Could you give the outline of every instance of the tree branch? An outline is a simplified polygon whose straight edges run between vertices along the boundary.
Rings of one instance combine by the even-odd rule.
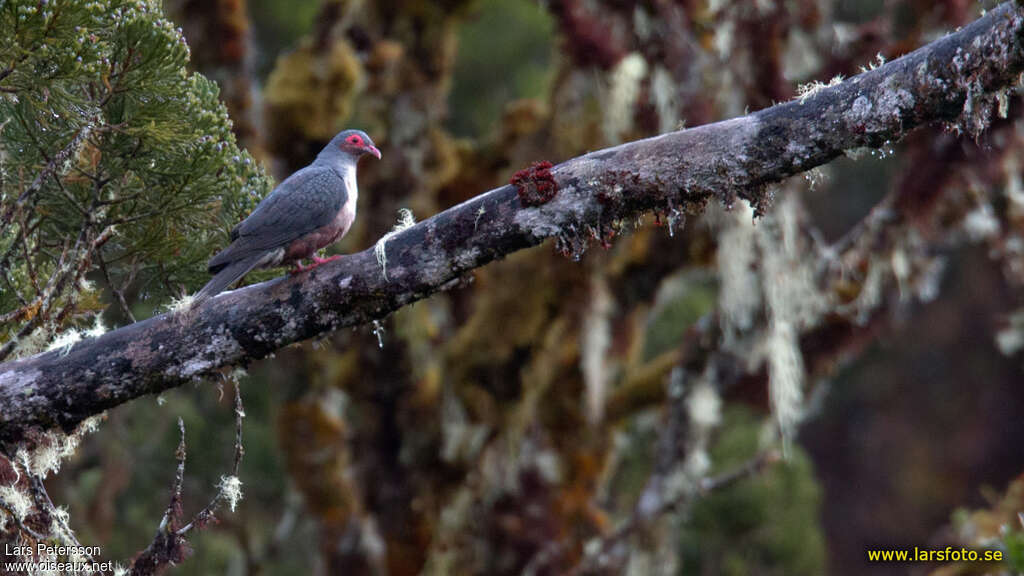
[[[191,312],[163,314],[79,343],[66,354],[55,351],[0,365],[0,445],[30,440],[36,431],[58,425],[68,431],[87,417],[137,397],[158,392],[224,367],[261,358],[284,346],[343,327],[366,323],[450,286],[468,271],[554,236],[573,253],[587,244],[589,235],[606,240],[617,231],[619,221],[651,210],[673,214],[679,209],[697,213],[712,196],[729,203],[742,196],[760,209],[771,201],[766,185],[826,163],[851,148],[883,146],[925,123],[944,121],[975,135],[984,128],[998,93],[1015,84],[1024,67],[1024,9],[1009,1],[973,23],[910,54],[837,84],[746,116],[626,144],[575,158],[549,169],[540,164],[517,174],[513,183],[481,195],[389,237],[386,247],[388,274],[385,280],[372,248],[295,278],[280,278],[224,294]]]

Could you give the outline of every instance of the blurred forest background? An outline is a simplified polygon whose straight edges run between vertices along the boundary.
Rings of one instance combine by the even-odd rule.
[[[1020,350],[1024,345],[1024,204],[1020,173],[1024,132],[1018,95],[988,130],[975,139],[935,125],[883,150],[846,157],[778,187],[775,206],[756,221],[747,205],[710,206],[702,216],[668,211],[639,220],[603,249],[545,245],[477,270],[472,284],[406,307],[385,322],[291,347],[218,383],[199,383],[115,409],[47,485],[83,544],[102,546],[104,558],[127,560],[148,544],[166,506],[181,416],[189,443],[185,510],[201,508],[230,464],[234,435],[230,387],[241,381],[246,407],[242,502],[190,539],[195,553],[174,574],[556,574],[580,566],[586,574],[906,574],[907,565],[866,565],[867,546],[997,546],[1009,552],[1008,570],[1024,571],[1024,538],[1015,515],[1024,505],[1024,393]],[[168,39],[179,25],[191,57],[186,67],[215,82],[232,124],[217,110],[214,87],[182,73],[184,46],[139,83],[154,82],[173,99],[190,93],[192,108],[148,111],[149,97],[121,102],[91,148],[73,162],[109,163],[110,184],[142,191],[110,193],[110,211],[125,210],[112,239],[83,224],[81,238],[101,255],[56,288],[66,295],[36,322],[16,300],[30,301],[46,255],[3,287],[0,333],[15,358],[46,347],[57,333],[110,328],[152,315],[205,282],[205,261],[271,184],[304,165],[342,127],[362,128],[378,142],[384,160],[360,166],[359,218],[336,252],[363,251],[394,226],[400,207],[422,218],[506,182],[513,172],[537,160],[559,161],[612,144],[736,116],[793,98],[800,84],[851,75],[964,25],[994,3],[932,0],[164,0]],[[23,155],[64,147],[18,119],[78,113],[89,106],[57,91],[57,78],[46,97],[1,92],[0,134]],[[73,167],[36,209],[70,215],[101,181]],[[650,517],[594,555],[593,543],[674,485],[686,504]],[[784,449],[788,457],[720,490],[699,496],[697,479],[719,475],[771,451]],[[823,290],[785,283],[777,276],[811,277],[831,262],[847,271]],[[25,238],[63,237],[78,231],[25,218]],[[772,309],[782,298],[799,301],[790,326]],[[32,179],[8,168],[1,174],[17,190]],[[796,248],[781,256],[765,247],[766,237]],[[12,224],[0,249],[20,245]],[[115,74],[95,83],[118,94]],[[965,567],[916,566],[955,575]],[[43,156],[20,160],[27,166],[48,164]],[[187,139],[208,151],[176,147]]]

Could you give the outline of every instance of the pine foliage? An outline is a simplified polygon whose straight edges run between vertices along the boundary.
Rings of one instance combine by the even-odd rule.
[[[206,277],[204,263],[216,246],[225,243],[224,233],[245,214],[268,189],[269,181],[250,156],[236,145],[225,107],[219,102],[216,84],[186,69],[190,53],[180,30],[163,17],[159,1],[91,0],[0,0],[0,175],[0,359],[37,352],[59,332],[93,324],[93,318],[126,291],[137,298],[144,310],[178,292],[195,289]]]

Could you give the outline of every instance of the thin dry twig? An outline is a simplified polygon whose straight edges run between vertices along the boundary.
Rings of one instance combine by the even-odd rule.
[[[230,477],[237,478],[242,458],[244,454],[244,448],[242,442],[242,421],[245,416],[240,393],[240,385],[236,382],[234,386],[235,441],[233,462]],[[202,527],[215,518],[216,509],[228,498],[224,490],[218,490],[218,492],[204,508],[192,518],[190,522],[176,532],[179,536],[183,536],[195,527]]]
[[[188,545],[185,537],[191,530],[204,527],[215,519],[215,514],[220,505],[229,499],[222,485],[211,501],[184,526],[179,526],[183,508],[182,489],[184,479],[186,454],[185,430],[183,421],[179,418],[178,423],[180,439],[176,453],[177,467],[171,491],[171,498],[153,540],[148,547],[133,560],[129,572],[133,576],[148,576],[159,573],[169,566],[181,562],[188,554]],[[245,415],[239,385],[234,384],[235,443],[231,474],[232,479],[237,477],[244,452],[242,442],[242,422]]]
[[[75,308],[76,300],[71,297],[55,316],[51,313],[66,285],[79,282],[89,269],[92,254],[113,236],[113,227],[108,227],[95,237],[90,239],[89,224],[85,223],[74,245],[70,250],[66,242],[54,271],[42,292],[32,304],[37,311],[18,331],[16,335],[0,347],[0,361],[13,353],[20,339],[26,336],[53,315],[59,325]],[[77,266],[69,267],[70,263],[77,259]],[[82,247],[82,243],[88,243],[87,247]]]
[[[655,506],[642,512],[638,509],[612,532],[599,538],[595,545],[590,545],[583,559],[566,573],[570,576],[576,576],[594,568],[600,562],[602,557],[653,519],[677,510],[715,491],[726,488],[744,479],[757,475],[767,467],[781,461],[781,454],[775,450],[770,450],[760,454],[734,469],[719,475],[705,478],[699,481],[697,492],[682,492],[675,497],[664,499]]]
[[[55,536],[62,539],[66,539],[70,544],[81,550],[85,550],[71,529],[58,511],[47,491],[41,477],[34,475],[30,475],[30,484],[32,489],[33,499],[37,507],[42,509],[53,519],[58,523],[61,534],[51,534],[51,538]],[[89,554],[85,554],[86,558],[91,562],[95,562],[94,558]]]
[[[180,439],[176,453],[177,467],[171,490],[171,496],[163,517],[151,543],[131,562],[129,573],[133,576],[150,576],[162,572],[167,566],[180,562],[187,554],[187,545],[185,539],[177,534],[176,525],[182,513],[182,490],[184,479],[186,456],[185,430],[183,420],[179,417],[178,424]]]
[[[134,278],[137,268],[134,264],[131,268],[131,273],[124,283],[120,288],[114,283],[109,271],[101,249],[96,252],[98,264],[104,279],[115,298],[121,311],[129,321],[133,323],[137,321],[128,304],[124,295],[124,291],[131,283]]]

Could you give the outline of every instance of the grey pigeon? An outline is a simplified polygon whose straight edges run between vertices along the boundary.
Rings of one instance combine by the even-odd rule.
[[[231,244],[212,258],[208,264],[208,271],[215,276],[195,295],[193,307],[218,294],[254,269],[295,263],[293,274],[309,270],[340,257],[318,258],[316,251],[331,244],[346,234],[355,218],[357,198],[356,166],[359,158],[368,153],[380,159],[381,154],[367,134],[358,130],[344,130],[334,137],[310,165],[294,173],[282,182],[239,224],[230,232]],[[300,260],[312,258],[313,264],[304,268]]]

